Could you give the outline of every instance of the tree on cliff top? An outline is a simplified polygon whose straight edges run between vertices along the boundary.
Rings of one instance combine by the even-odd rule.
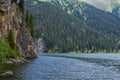
[[[24,0],[20,0],[19,3],[20,10],[24,15]]]
[[[31,35],[34,39],[35,35],[34,32],[35,34],[34,29],[33,19],[31,13],[30,15],[28,11],[27,10],[25,17],[25,19],[27,27],[29,27]]]
[[[13,0],[11,1],[17,3],[17,0]]]

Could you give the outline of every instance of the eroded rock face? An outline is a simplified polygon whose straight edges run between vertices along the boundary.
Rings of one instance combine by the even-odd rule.
[[[2,36],[6,38],[8,37],[8,33],[11,29],[14,33],[14,39],[16,40],[14,40],[18,49],[20,50],[22,55],[25,57],[37,57],[35,50],[33,46],[34,46],[33,40],[32,38],[29,30],[26,26],[25,21],[22,14],[19,10],[18,6],[16,6],[16,4],[11,1],[13,0],[0,0],[0,36]]]
[[[35,44],[35,48],[38,54],[39,53],[45,52],[46,49],[44,39],[42,38],[40,38],[36,40]]]

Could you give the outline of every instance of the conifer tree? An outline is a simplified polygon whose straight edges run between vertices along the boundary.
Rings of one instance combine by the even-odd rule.
[[[34,26],[32,16],[33,15],[29,14],[28,10],[26,13],[25,19],[27,27],[29,27],[31,34],[31,35],[34,39]]]
[[[14,34],[12,30],[10,30],[8,34],[8,41],[11,48],[11,49],[15,49],[15,45],[14,38]]]
[[[17,0],[13,0],[11,1],[17,3]]]
[[[19,2],[19,6],[22,13],[24,14],[24,0],[20,0]]]

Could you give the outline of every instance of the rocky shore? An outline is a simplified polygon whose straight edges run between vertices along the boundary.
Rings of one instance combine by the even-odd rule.
[[[20,57],[16,59],[10,59],[9,61],[5,61],[4,60],[3,65],[7,65],[20,64],[30,63],[30,61],[24,58]],[[0,77],[10,77],[14,75],[15,74],[11,71],[0,70]]]
[[[12,71],[8,71],[4,72],[0,72],[0,77],[9,77],[14,75]]]
[[[19,58],[15,59],[11,59],[8,61],[2,63],[4,64],[20,64],[29,63],[31,61],[28,61],[28,60],[21,57]]]

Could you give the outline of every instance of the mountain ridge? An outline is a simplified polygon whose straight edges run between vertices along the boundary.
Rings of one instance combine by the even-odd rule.
[[[106,0],[40,0],[38,1],[48,2],[52,2],[50,3],[55,2],[57,2],[55,1],[62,3],[64,1],[74,2],[77,3],[82,2],[86,2],[86,3],[91,5],[97,8],[105,11],[108,12],[112,13],[118,16],[120,16],[120,8],[119,10],[117,9],[116,11],[116,8],[120,7],[120,1],[118,0],[113,0],[115,1],[111,0],[107,0],[107,2],[104,1]]]
[[[68,0],[71,2],[75,2],[73,1],[78,2],[85,2],[89,4],[94,6],[95,7],[100,9],[103,10],[107,11],[112,12],[112,9],[115,7],[120,5],[120,1],[118,0],[113,0],[115,1],[111,0],[107,0],[107,2],[104,1],[106,0],[70,0],[72,1]],[[48,2],[61,1],[63,0],[40,0],[38,1]],[[64,1],[65,1],[66,0],[64,0]]]

